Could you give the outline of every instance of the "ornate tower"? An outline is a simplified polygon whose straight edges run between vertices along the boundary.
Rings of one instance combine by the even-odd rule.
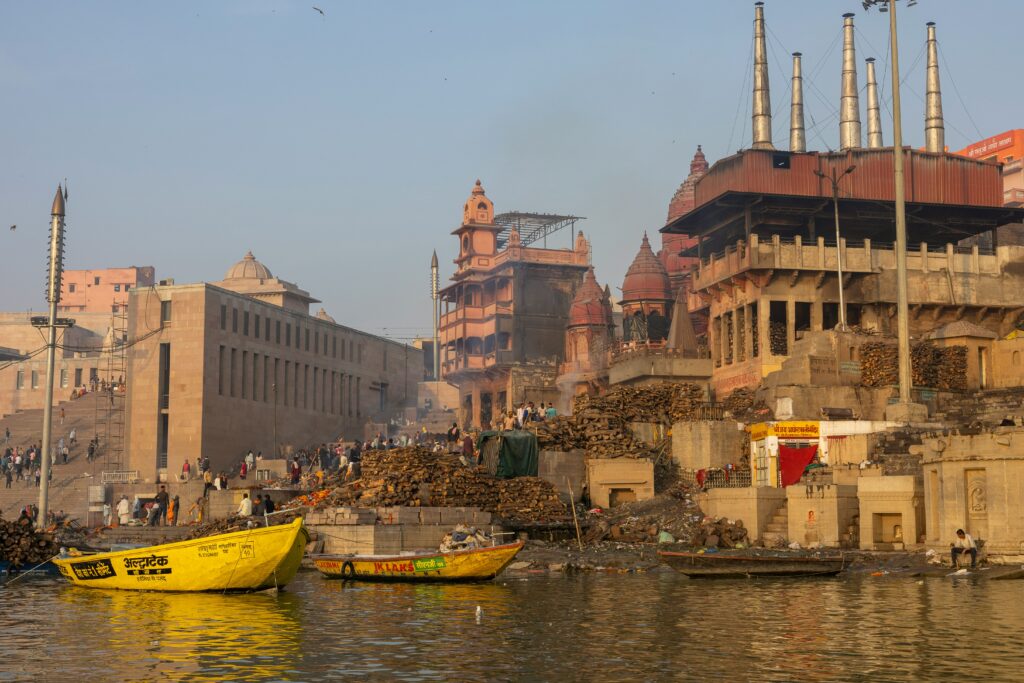
[[[627,271],[622,287],[623,339],[628,342],[664,341],[668,335],[670,322],[671,310],[674,300],[671,283],[665,267],[653,252],[645,232],[639,252]]]
[[[451,233],[459,238],[459,254],[456,260],[459,272],[474,266],[488,266],[491,258],[497,251],[497,236],[501,229],[494,221],[494,210],[493,203],[487,196],[478,178],[469,198],[464,205],[462,225]]]
[[[696,263],[696,258],[679,256],[679,252],[695,246],[696,240],[688,235],[662,233],[662,248],[658,255],[669,276],[673,291],[687,285],[691,269]],[[699,144],[691,161],[689,174],[674,194],[669,205],[667,219],[668,224],[695,208],[695,188],[698,180],[708,171],[709,164]]]
[[[565,339],[565,361],[561,366],[557,382],[564,396],[598,392],[607,386],[608,351],[614,335],[610,304],[605,291],[600,287],[591,266],[577,291],[570,307]]]

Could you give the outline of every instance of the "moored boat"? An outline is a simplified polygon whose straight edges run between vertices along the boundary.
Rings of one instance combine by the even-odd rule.
[[[62,575],[75,585],[86,587],[131,590],[192,592],[209,591],[252,591],[283,587],[293,579],[299,567],[309,536],[300,517],[288,524],[260,527],[160,545],[114,552],[83,554],[65,553],[53,560]]]
[[[354,580],[432,582],[459,581],[483,581],[493,579],[509,565],[525,544],[521,541],[514,543],[480,548],[457,550],[448,552],[436,551],[405,555],[357,555],[325,554],[312,557],[315,567],[326,577]]]
[[[676,551],[658,551],[660,561],[688,576],[698,578],[777,577],[827,576],[836,575],[844,569],[846,560],[841,556],[778,555],[745,553],[707,553]]]

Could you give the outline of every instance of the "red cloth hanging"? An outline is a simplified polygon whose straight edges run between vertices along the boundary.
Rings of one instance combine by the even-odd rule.
[[[786,446],[779,443],[779,461],[781,476],[781,483],[783,487],[798,483],[806,467],[812,462],[819,446],[813,445],[799,448]]]

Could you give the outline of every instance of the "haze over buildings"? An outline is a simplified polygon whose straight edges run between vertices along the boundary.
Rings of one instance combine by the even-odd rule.
[[[0,310],[40,309],[45,215],[55,180],[69,177],[68,267],[85,268],[137,263],[153,265],[160,276],[194,283],[222,270],[225,256],[249,247],[318,298],[334,317],[360,328],[404,337],[429,331],[426,269],[434,247],[444,264],[455,258],[454,247],[437,227],[457,224],[459,198],[479,175],[507,208],[583,214],[600,282],[619,283],[635,253],[638,233],[664,224],[666,202],[685,177],[698,143],[711,163],[749,144],[749,30],[750,2],[556,5],[536,2],[498,6],[404,3],[355,6],[327,2],[323,19],[306,4],[232,2],[132,6],[65,3],[12,5],[0,27],[0,79],[7,104],[0,140],[16,164],[0,167],[0,218],[20,228],[3,234],[0,253],[39,254],[5,263],[5,279],[20,286],[0,288]],[[1021,110],[1024,98],[992,65],[1016,63],[1022,3],[992,1],[982,34],[957,30],[978,23],[979,5],[924,1],[903,14],[906,144],[924,144],[923,116],[923,24],[932,19],[940,24],[947,144],[952,151],[1020,124],[1006,117]],[[771,3],[769,42],[776,141],[786,138],[790,51],[803,51],[808,149],[838,148],[840,13],[857,12],[858,58],[878,57],[884,140],[891,142],[885,69],[886,21],[857,3]],[[46,106],[59,85],[61,106]]]

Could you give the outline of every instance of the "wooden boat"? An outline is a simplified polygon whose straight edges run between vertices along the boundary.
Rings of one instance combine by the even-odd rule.
[[[829,576],[837,574],[845,568],[845,560],[841,556],[823,557],[791,555],[756,555],[749,553],[738,554],[658,551],[660,561],[688,576],[696,578],[769,577]]]
[[[492,579],[508,566],[525,544],[520,542],[481,548],[443,552],[430,552],[407,555],[353,555],[325,554],[312,557],[315,567],[326,577],[356,580],[429,582],[462,581],[482,581]]]
[[[294,577],[299,567],[309,536],[300,517],[289,524],[261,527],[166,544],[113,552],[76,555],[73,550],[53,560],[63,576],[76,585],[85,587],[130,590],[192,592],[207,591],[255,591],[284,586]]]

